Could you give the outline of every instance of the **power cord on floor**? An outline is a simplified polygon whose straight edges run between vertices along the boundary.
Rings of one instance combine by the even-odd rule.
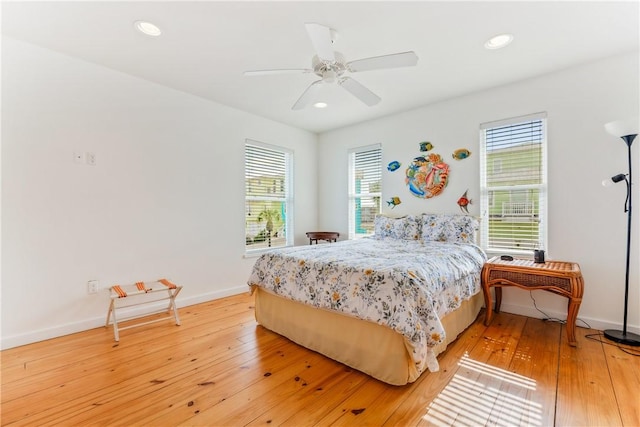
[[[544,316],[542,320],[552,322],[556,322],[562,324],[566,324],[566,320],[564,320],[557,318],[549,316],[549,315],[537,307],[536,300],[534,299],[532,291],[530,291],[530,297],[533,302],[534,308]],[[576,322],[582,322],[586,328],[591,329],[591,327],[585,320],[578,318],[577,317]]]
[[[603,339],[604,335],[600,332],[598,333],[585,335],[586,338],[600,343],[617,347],[620,350],[625,353],[636,357],[640,357],[640,350],[637,350],[623,347],[619,344],[621,343],[613,342],[607,339]]]
[[[640,357],[640,350],[636,350],[623,347],[618,343],[603,339],[604,335],[600,332],[598,333],[585,335],[586,338],[600,343],[617,347],[620,350],[625,353],[636,357]],[[566,324],[566,320],[555,318],[550,316],[546,313],[538,308],[536,302],[535,298],[533,296],[532,291],[530,291],[530,297],[533,302],[534,308],[544,316],[543,321],[557,322],[562,324]],[[585,320],[578,318],[576,320],[583,323],[586,328],[591,329],[591,327]]]

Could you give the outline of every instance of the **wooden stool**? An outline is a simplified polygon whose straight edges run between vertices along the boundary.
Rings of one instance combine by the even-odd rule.
[[[148,324],[168,319],[174,318],[176,325],[181,325],[176,306],[175,299],[182,289],[182,286],[176,285],[165,279],[160,279],[154,282],[138,282],[134,285],[123,286],[119,285],[115,285],[110,288],[111,293],[110,297],[111,301],[108,312],[105,327],[109,327],[110,317],[112,319],[115,341],[119,341],[119,330],[123,330]],[[145,315],[155,314],[165,312],[173,312],[173,316],[169,316],[144,322],[138,323],[124,327],[119,327],[117,322],[131,319],[137,316],[133,316],[119,320],[116,315],[116,311],[120,309],[132,307],[140,305],[149,304],[165,300],[169,300],[169,305],[167,309],[146,313]],[[153,294],[157,294],[159,292],[166,292],[166,295],[159,298],[147,297]],[[123,301],[129,297],[128,303],[117,303],[117,301]]]

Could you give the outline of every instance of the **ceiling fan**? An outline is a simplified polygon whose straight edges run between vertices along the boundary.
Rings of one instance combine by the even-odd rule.
[[[323,84],[331,84],[336,83],[368,106],[372,106],[378,103],[381,98],[364,86],[349,76],[344,76],[345,72],[356,72],[398,67],[415,66],[418,60],[417,55],[412,51],[367,58],[347,62],[342,54],[333,50],[332,45],[337,34],[333,29],[316,23],[305,23],[306,29],[316,52],[312,59],[312,69],[274,69],[246,71],[243,75],[250,76],[280,74],[313,73],[322,78],[310,84],[292,107],[293,110],[300,110],[318,99],[319,93]]]

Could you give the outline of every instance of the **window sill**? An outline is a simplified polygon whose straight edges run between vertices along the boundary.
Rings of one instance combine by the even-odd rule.
[[[245,252],[244,256],[242,257],[246,259],[251,258],[256,258],[263,254],[271,251],[274,250],[291,247],[294,245],[287,245],[285,246],[281,246],[269,248],[257,249]]]
[[[524,259],[533,259],[533,250],[529,251],[510,250],[506,249],[504,250],[494,249],[490,249],[482,248],[490,259],[493,256],[506,255],[510,255],[517,258]]]

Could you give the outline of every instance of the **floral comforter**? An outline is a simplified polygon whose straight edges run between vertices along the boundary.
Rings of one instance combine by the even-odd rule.
[[[431,348],[443,341],[445,332],[439,318],[459,307],[462,302],[480,291],[480,271],[486,259],[484,252],[475,244],[364,238],[328,244],[277,249],[260,256],[254,266],[248,282],[251,287],[260,286],[277,295],[320,308],[329,309],[386,326],[403,335],[419,372],[427,368],[432,371],[438,371],[437,359]]]

